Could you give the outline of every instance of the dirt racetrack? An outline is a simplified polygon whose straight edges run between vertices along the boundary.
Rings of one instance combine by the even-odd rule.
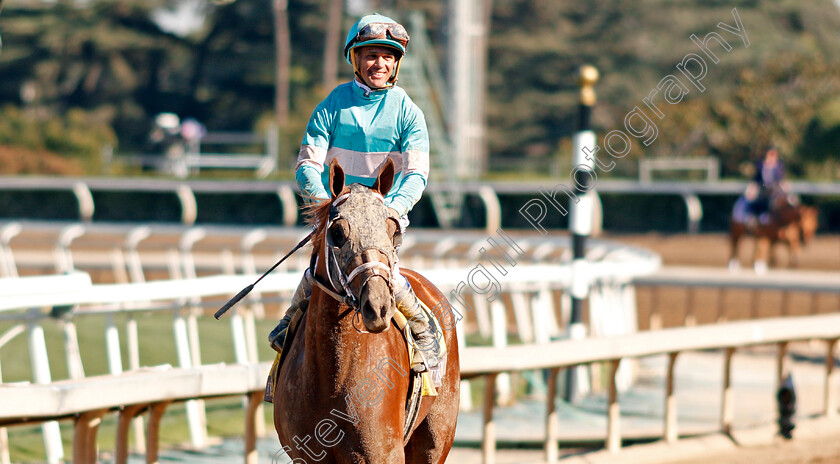
[[[727,450],[710,450],[691,459],[669,461],[675,464],[706,464],[710,463],[737,464],[784,464],[797,463],[820,464],[840,464],[840,442],[837,438],[840,427],[836,426],[828,428],[812,427],[808,430],[798,430],[794,440],[786,441],[778,439],[771,442],[743,443],[741,447]],[[662,257],[664,265],[718,267],[725,273],[729,254],[728,236],[721,234],[680,235],[645,234],[641,235],[615,235],[604,237],[624,243],[639,246],[658,252]],[[820,235],[802,250],[799,268],[840,273],[840,235]],[[793,313],[799,311],[828,312],[840,310],[840,302],[836,296],[824,295],[817,298],[803,295],[790,298],[788,303]],[[747,303],[750,298],[761,298],[758,312],[765,316],[779,315],[781,299],[771,291],[762,296],[744,294],[745,295],[729,295],[728,300],[734,308],[740,300]],[[684,307],[683,298],[678,290],[658,294],[658,305],[669,307],[669,301]],[[750,267],[753,239],[748,239],[742,246],[739,254],[742,267]],[[646,321],[643,313],[651,303],[650,291],[639,290],[640,323]],[[699,324],[713,316],[703,313],[702,308],[707,307],[701,302],[695,305]],[[780,246],[775,250],[781,263],[787,264],[787,251]],[[670,322],[676,325],[680,316],[674,316]],[[695,295],[699,302],[702,295]],[[664,326],[670,325],[666,318]]]
[[[613,234],[605,234],[603,238],[641,247],[655,251],[662,256],[664,265],[679,265],[720,267],[723,272],[726,268],[730,249],[728,235],[722,233],[689,235],[685,234],[666,235],[656,233],[627,235]],[[815,236],[813,241],[803,248],[798,268],[803,269],[833,271],[840,271],[840,234],[824,234]],[[750,267],[754,243],[753,238],[747,238],[740,243],[739,256],[742,267]],[[788,254],[786,248],[778,244],[774,251],[781,266],[787,266]]]
[[[700,324],[715,323],[720,316],[730,321],[759,317],[771,317],[828,313],[840,310],[840,296],[829,294],[817,294],[798,292],[702,289],[664,288],[638,287],[637,295],[640,329],[645,330],[649,328],[651,312],[655,309],[662,316],[662,328],[684,326],[689,313]],[[645,248],[659,253],[665,266],[695,266],[719,269],[722,274],[728,273],[729,247],[728,235],[722,234],[704,234],[692,235],[684,234],[668,235],[652,234],[610,235],[603,238]],[[798,269],[825,272],[840,272],[840,235],[819,235],[802,250]],[[753,242],[751,238],[743,242],[739,253],[742,270],[752,269],[751,259]],[[787,264],[787,250],[780,246],[775,250],[780,263]]]

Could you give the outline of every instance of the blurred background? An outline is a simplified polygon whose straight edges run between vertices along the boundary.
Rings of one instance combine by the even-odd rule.
[[[719,21],[733,23],[731,9],[736,7],[749,35],[749,48],[727,33],[735,47],[716,64],[709,63],[705,92],[691,91],[679,105],[668,105],[666,117],[657,121],[660,135],[649,147],[638,142],[612,172],[598,172],[599,179],[638,178],[640,159],[712,157],[722,179],[746,179],[766,144],[776,143],[792,179],[835,182],[840,176],[836,155],[840,140],[840,10],[833,1],[659,2],[579,2],[498,0],[493,2],[333,0],[251,1],[46,1],[4,0],[0,26],[3,41],[0,70],[0,175],[191,177],[291,179],[302,132],[313,108],[337,84],[351,79],[351,70],[339,53],[349,27],[364,12],[387,12],[408,26],[412,39],[400,83],[428,115],[434,162],[430,184],[472,180],[549,181],[568,178],[578,98],[577,68],[590,63],[601,71],[591,125],[599,136],[623,125],[623,119],[686,54],[698,51],[688,36],[710,32]],[[605,218],[605,227],[631,231],[642,228],[630,215]],[[823,227],[840,228],[836,204],[823,197]],[[439,225],[426,200],[413,212],[415,225]],[[630,212],[650,206],[630,194],[618,203]],[[679,180],[703,180],[706,172],[663,172]],[[727,218],[706,215],[706,230],[724,229]],[[35,200],[20,209],[36,216],[44,202]],[[464,226],[477,225],[466,211],[454,220]],[[194,157],[178,165],[183,153],[204,154],[203,161]],[[729,210],[733,197],[710,209]],[[502,203],[522,204],[523,198],[501,198]],[[685,224],[658,224],[675,231]],[[667,198],[656,208],[670,208]],[[220,217],[223,222],[249,219]],[[250,220],[271,223],[271,217]]]
[[[688,53],[701,53],[690,37],[718,31],[733,49],[715,48],[720,62],[708,60],[703,92],[693,87],[679,104],[664,105],[656,140],[647,146],[634,137],[632,149],[609,172],[598,168],[592,231],[585,258],[604,273],[591,278],[582,316],[590,337],[636,336],[640,347],[647,331],[678,330],[670,357],[627,355],[633,367],[618,379],[630,419],[625,444],[660,440],[665,408],[662,388],[676,377],[680,385],[682,437],[771,424],[777,419],[774,368],[781,374],[788,340],[754,349],[752,338],[699,351],[686,348],[701,333],[713,340],[742,323],[831,316],[840,308],[840,278],[840,0],[588,0],[0,0],[0,277],[8,278],[5,293],[16,294],[18,278],[85,273],[92,291],[117,283],[152,292],[150,284],[228,276],[227,285],[188,298],[153,295],[134,305],[118,301],[108,308],[80,297],[73,281],[64,305],[0,304],[0,340],[5,382],[52,383],[166,363],[181,367],[211,363],[268,365],[274,354],[264,341],[294,290],[277,284],[236,310],[249,317],[248,355],[240,352],[236,333],[210,316],[239,284],[265,270],[306,234],[293,174],[302,134],[312,110],[335,86],[353,77],[340,52],[350,25],[373,10],[404,23],[411,37],[398,82],[424,112],[432,141],[429,187],[409,216],[412,224],[400,257],[407,268],[471,272],[500,226],[527,250],[520,261],[538,267],[520,281],[499,279],[505,296],[490,306],[475,294],[466,297],[479,308],[463,322],[462,349],[551,343],[570,337],[572,317],[573,244],[567,215],[549,210],[541,224],[552,233],[542,237],[519,209],[558,184],[569,184],[579,117],[581,65],[593,65],[599,72],[590,124],[599,142],[636,108]],[[454,462],[490,462],[478,451],[487,417],[500,417],[500,463],[536,462],[542,455],[543,412],[559,424],[562,455],[603,448],[606,412],[615,398],[616,377],[601,360],[589,362],[582,399],[571,398],[571,381],[548,382],[547,370],[523,370],[464,381]],[[776,146],[801,203],[819,208],[818,234],[799,255],[800,270],[728,273],[730,213],[769,143]],[[827,347],[809,342],[790,339],[801,394],[800,416],[839,413],[827,392],[837,383],[836,338]],[[10,449],[0,428],[0,462],[60,462],[70,451],[72,427],[63,426],[53,450],[48,439],[60,431],[32,426],[11,428]],[[217,444],[192,428],[191,412],[173,407],[163,431],[172,460],[212,462],[194,450]],[[209,407],[209,435],[241,437],[241,401],[236,397]],[[721,353],[729,364],[737,347],[737,397],[722,391]],[[310,261],[304,250],[274,273],[295,281]],[[268,410],[260,448],[263,461],[278,450]],[[791,462],[803,456],[769,451],[766,456],[716,462]],[[734,24],[733,7],[744,25],[750,46],[717,25]],[[188,336],[176,326],[182,315],[190,321],[191,355],[180,352]],[[739,417],[727,419],[719,400],[738,403]],[[223,463],[242,452],[227,439]],[[752,264],[752,249],[734,253],[745,267]],[[482,402],[487,386],[496,382],[496,401]],[[39,378],[36,356],[42,352],[47,376]],[[446,293],[462,282],[435,281]],[[33,284],[29,298],[39,299],[42,288]],[[548,393],[558,386],[570,399]],[[138,439],[131,448],[138,453],[146,446]],[[675,371],[676,352],[686,361]],[[784,251],[775,267],[788,265]]]

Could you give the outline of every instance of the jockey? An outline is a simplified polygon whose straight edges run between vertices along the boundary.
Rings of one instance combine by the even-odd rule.
[[[344,170],[348,184],[357,182],[372,186],[382,165],[391,157],[397,170],[392,189],[385,197],[385,204],[399,221],[403,233],[409,222],[407,214],[420,198],[426,186],[429,167],[429,138],[423,113],[396,83],[401,60],[405,53],[409,37],[404,27],[390,18],[377,14],[363,17],[351,27],[344,49],[345,59],[353,66],[355,77],[352,81],[339,85],[316,108],[310,119],[304,135],[297,162],[296,179],[303,193],[313,201],[330,199],[328,165],[333,158],[338,158]],[[413,290],[395,263],[391,283],[398,309],[406,318],[417,346],[425,350],[416,349],[411,368],[419,373],[438,365],[439,347],[430,330],[430,325]],[[279,352],[282,348],[286,329],[295,310],[303,303],[307,304],[312,287],[311,270],[307,269],[294,295],[291,306],[269,337],[272,347]]]
[[[757,221],[764,224],[769,223],[771,210],[771,197],[774,193],[787,191],[784,180],[785,173],[784,167],[778,157],[778,150],[773,146],[769,146],[766,152],[764,158],[756,163],[756,172],[743,195],[735,204],[735,215],[739,222],[748,223]]]

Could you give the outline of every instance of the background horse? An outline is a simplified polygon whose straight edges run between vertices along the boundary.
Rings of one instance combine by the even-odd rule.
[[[393,242],[401,231],[381,199],[393,186],[394,163],[387,161],[372,189],[359,184],[344,186],[344,171],[335,160],[330,165],[330,186],[332,198],[314,208],[313,216],[319,228],[312,241],[315,260],[314,284],[307,312],[298,328],[277,378],[274,400],[274,423],[285,452],[296,462],[345,463],[418,463],[443,464],[453,443],[458,410],[460,374],[456,330],[444,330],[447,353],[446,371],[431,407],[421,407],[416,428],[404,442],[404,425],[411,368],[403,334],[389,329],[396,306],[390,284],[390,272],[396,258]],[[431,308],[446,300],[439,290],[417,273],[406,271],[406,275],[419,298]],[[345,303],[352,301],[358,310]]]
[[[730,270],[739,267],[738,250],[738,245],[741,238],[746,235],[751,235],[755,237],[755,243],[753,261],[756,272],[766,272],[768,259],[771,266],[775,266],[775,257],[773,253],[773,246],[780,242],[787,245],[789,253],[788,265],[792,268],[797,266],[801,246],[808,243],[813,237],[818,226],[818,212],[815,207],[802,205],[795,201],[791,200],[790,196],[782,192],[774,194],[771,201],[770,220],[766,223],[757,221],[753,224],[748,224],[738,219],[734,213],[730,220],[730,240],[731,250],[729,264]]]

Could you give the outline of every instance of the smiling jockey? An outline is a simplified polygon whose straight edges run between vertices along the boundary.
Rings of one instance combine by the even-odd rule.
[[[355,80],[338,86],[316,108],[310,119],[304,135],[297,162],[296,179],[303,193],[315,202],[330,198],[328,164],[336,157],[345,171],[347,184],[356,183],[372,186],[382,165],[390,158],[395,163],[396,173],[393,186],[385,197],[385,203],[399,222],[403,233],[408,224],[407,214],[420,198],[426,186],[429,169],[429,140],[424,115],[401,88],[396,86],[401,60],[405,53],[409,37],[404,27],[388,17],[374,14],[362,17],[350,30],[344,49],[345,58],[354,68]],[[398,310],[407,318],[413,338],[419,347],[412,360],[412,369],[418,372],[438,366],[439,346],[430,331],[430,325],[413,290],[395,262],[391,282]],[[293,297],[291,306],[269,337],[272,347],[280,352],[291,316],[299,306],[307,304],[312,287],[311,271],[307,269]]]

